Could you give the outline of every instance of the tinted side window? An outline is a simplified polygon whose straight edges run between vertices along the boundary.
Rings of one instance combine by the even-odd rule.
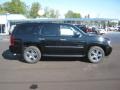
[[[55,24],[45,24],[42,29],[41,34],[45,36],[58,36],[59,34],[59,26]]]
[[[77,34],[77,31],[72,27],[68,25],[61,25],[60,28],[60,35],[63,36],[71,36],[75,35],[76,32]]]

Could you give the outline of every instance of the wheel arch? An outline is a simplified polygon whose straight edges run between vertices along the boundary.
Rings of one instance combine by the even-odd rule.
[[[104,50],[105,56],[107,55],[105,46],[100,44],[94,44],[96,43],[92,44],[91,44],[87,46],[86,55],[87,56],[88,55],[88,51],[89,51],[91,47],[96,46],[100,47]]]
[[[24,43],[23,48],[25,48],[30,46],[34,46],[38,48],[41,52],[42,54],[43,50],[43,49],[42,45],[41,45],[37,43]],[[24,50],[25,49],[23,49],[23,50]]]

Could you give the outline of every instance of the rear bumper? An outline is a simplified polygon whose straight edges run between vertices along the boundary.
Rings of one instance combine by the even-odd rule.
[[[9,48],[10,52],[19,54],[22,53],[22,47],[14,46],[9,46]]]

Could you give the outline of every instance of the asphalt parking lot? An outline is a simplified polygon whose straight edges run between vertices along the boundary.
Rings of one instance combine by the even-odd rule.
[[[120,32],[112,32],[105,35],[104,36],[104,37],[108,37],[111,39],[112,43],[113,50],[112,54],[108,57],[106,57],[104,61],[98,64],[92,64],[85,61],[87,60],[76,58],[45,58],[41,61],[35,64],[28,64],[18,60],[18,57],[14,57],[10,54],[8,50],[9,42],[7,39],[2,38],[0,41],[0,90],[120,90]]]

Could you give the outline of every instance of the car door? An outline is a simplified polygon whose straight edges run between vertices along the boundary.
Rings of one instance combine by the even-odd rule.
[[[47,23],[43,24],[43,27],[41,31],[41,37],[39,38],[40,42],[43,47],[42,50],[45,56],[48,56],[53,55],[58,53],[58,51],[56,47],[57,44],[59,40],[59,28],[58,24],[52,23]]]
[[[62,55],[64,55],[77,56],[84,55],[85,43],[86,45],[85,41],[85,38],[82,33],[81,34],[79,30],[75,30],[77,29],[71,25],[63,24],[61,24],[59,30],[60,30],[60,34],[59,41],[57,44],[59,49],[59,53]]]

